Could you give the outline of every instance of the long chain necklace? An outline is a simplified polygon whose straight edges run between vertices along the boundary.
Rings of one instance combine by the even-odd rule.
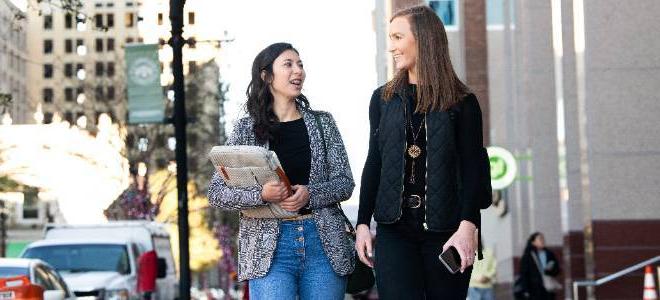
[[[426,113],[424,113],[424,117],[421,122],[417,132],[415,135],[414,128],[412,122],[412,116],[409,117],[407,110],[408,103],[403,103],[405,117],[412,136],[413,137],[412,144],[409,144],[407,148],[407,154],[412,158],[411,165],[411,170],[410,174],[409,183],[414,184],[415,182],[415,173],[414,171],[416,158],[420,156],[423,150],[416,144],[419,136],[423,128],[425,127]]]

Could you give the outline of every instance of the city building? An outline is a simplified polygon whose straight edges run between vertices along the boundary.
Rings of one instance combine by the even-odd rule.
[[[0,0],[0,65],[3,66],[0,70],[0,94],[11,96],[12,102],[5,114],[0,116],[2,123],[22,124],[31,122],[31,113],[35,108],[35,103],[31,102],[27,90],[27,83],[26,76],[28,65],[28,61],[25,14],[9,0]]]
[[[544,232],[547,246],[561,257],[566,298],[572,297],[570,282],[587,278],[600,278],[657,255],[660,244],[648,234],[660,228],[657,175],[660,140],[656,139],[659,122],[655,116],[660,109],[655,90],[660,73],[657,16],[660,11],[660,2],[649,0],[622,3],[618,1],[547,1],[487,0],[486,6],[488,97],[488,121],[485,125],[490,136],[489,144],[503,147],[511,151],[517,160],[519,173],[511,186],[495,193],[498,204],[483,212],[483,236],[486,244],[494,248],[498,261],[498,295],[511,299],[511,287],[527,236],[536,231]],[[476,19],[465,7],[470,0],[393,1],[376,1],[376,14],[387,19],[375,21],[385,26],[393,8],[418,3],[426,3],[436,10],[446,25],[452,61],[460,77],[466,79],[467,64],[465,26]],[[598,299],[633,298],[639,296],[641,286],[642,271],[625,276],[594,290]],[[377,28],[379,48],[378,58],[380,67],[389,60],[385,39],[381,36],[387,29]],[[379,82],[383,83],[393,70],[379,67]]]
[[[32,83],[28,96],[40,105],[44,123],[51,123],[55,117],[79,126],[94,131],[100,114],[107,113],[114,122],[123,123],[126,113],[124,86],[123,48],[126,43],[141,42],[138,31],[140,1],[85,1],[72,3],[29,0],[28,5],[28,42],[29,58],[35,63],[29,64],[28,81]],[[82,6],[76,7],[78,3]]]

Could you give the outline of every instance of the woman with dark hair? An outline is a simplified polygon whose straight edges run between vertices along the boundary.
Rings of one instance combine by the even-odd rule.
[[[560,273],[559,263],[553,253],[545,248],[545,242],[543,234],[539,232],[535,232],[528,238],[524,252],[520,262],[519,279],[520,290],[517,294],[517,298],[541,300],[550,299],[555,299],[555,292],[561,288],[560,284],[554,278]]]
[[[428,6],[416,6],[395,13],[389,23],[390,50],[398,70],[393,79],[374,91],[369,107],[370,131],[369,149],[362,175],[356,245],[360,260],[375,267],[379,296],[383,299],[465,299],[477,245],[476,231],[480,222],[479,205],[476,193],[480,185],[479,158],[483,151],[482,115],[477,99],[455,74],[449,55],[447,38],[443,23]],[[460,272],[453,274],[444,267],[438,258],[439,254],[453,246],[460,256]],[[378,223],[375,247],[369,229],[371,217]]]
[[[213,206],[228,210],[248,209],[275,203],[287,211],[298,212],[299,217],[284,219],[248,218],[241,214],[239,238],[239,281],[249,280],[249,291],[251,299],[343,299],[347,281],[347,275],[353,271],[355,262],[353,244],[346,231],[346,223],[338,203],[350,198],[354,187],[354,183],[343,142],[333,117],[328,113],[311,110],[307,99],[301,92],[305,77],[305,73],[298,51],[286,43],[276,43],[267,47],[256,56],[252,69],[252,79],[247,90],[247,107],[248,116],[238,121],[227,145],[256,145],[268,148],[276,153],[291,183],[294,193],[290,197],[282,183],[274,182],[248,188],[228,187],[216,171],[209,187],[209,201]]]

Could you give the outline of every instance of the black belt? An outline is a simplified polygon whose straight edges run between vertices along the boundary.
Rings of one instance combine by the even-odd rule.
[[[402,207],[407,208],[417,208],[421,207],[422,203],[424,200],[424,196],[414,195],[405,195],[404,197],[403,195]]]

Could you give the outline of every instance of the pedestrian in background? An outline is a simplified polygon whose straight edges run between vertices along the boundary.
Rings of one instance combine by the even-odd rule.
[[[560,272],[559,263],[553,253],[545,247],[545,242],[543,234],[539,232],[535,232],[529,236],[520,264],[519,275],[519,283],[521,290],[519,293],[519,298],[539,300],[551,299],[555,300],[555,292],[559,290],[561,286],[555,278]]]
[[[211,206],[234,211],[262,206],[273,203],[288,211],[298,212],[299,216],[291,219],[248,218],[241,214],[239,237],[239,281],[249,280],[249,299],[343,299],[347,282],[347,275],[353,271],[355,260],[353,242],[346,230],[345,218],[338,203],[350,198],[354,185],[346,151],[341,137],[333,118],[329,113],[312,111],[308,100],[301,92],[306,75],[298,51],[287,43],[276,43],[267,47],[256,56],[252,68],[252,79],[247,90],[247,108],[248,116],[239,120],[228,140],[227,145],[253,145],[266,147],[275,152],[293,187],[294,194],[289,196],[283,183],[273,182],[248,188],[228,187],[216,171],[210,184],[208,196]]]
[[[398,71],[392,80],[374,91],[369,108],[370,132],[368,153],[362,175],[356,245],[360,259],[367,265],[375,266],[378,295],[382,299],[466,299],[471,270],[475,257],[477,224],[481,220],[476,192],[479,187],[479,158],[483,149],[482,116],[477,99],[455,73],[449,56],[447,36],[441,20],[427,5],[402,10],[394,14],[390,21],[389,35],[391,52]],[[438,255],[452,246],[460,253],[460,272],[452,274],[440,263]],[[372,214],[378,225],[374,246],[369,226]]]
[[[468,300],[495,300],[494,291],[494,286],[496,278],[497,261],[491,248],[485,247],[483,250],[483,259],[475,262],[473,268],[469,285],[468,294]]]

